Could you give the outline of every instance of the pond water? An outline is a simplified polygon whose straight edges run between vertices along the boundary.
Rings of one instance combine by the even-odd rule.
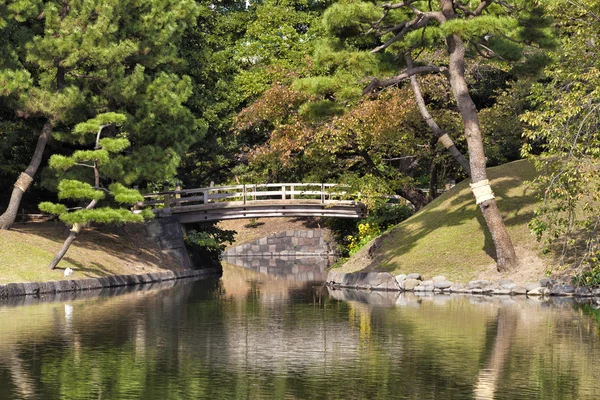
[[[41,299],[19,298],[0,302],[0,399],[215,399],[489,399],[597,399],[600,365],[600,312],[594,302],[582,305],[566,299],[550,302],[523,299],[468,297],[419,297],[385,293],[330,291],[319,283],[293,280],[293,274],[270,276],[247,269],[226,265],[222,279],[122,289],[113,292],[66,294]]]

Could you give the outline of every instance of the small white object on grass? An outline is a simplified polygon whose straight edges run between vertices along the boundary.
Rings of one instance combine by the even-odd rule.
[[[73,270],[71,268],[67,267],[64,271],[64,276],[66,277],[72,274],[73,272]]]

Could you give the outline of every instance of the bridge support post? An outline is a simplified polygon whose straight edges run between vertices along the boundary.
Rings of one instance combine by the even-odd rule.
[[[180,205],[180,201],[177,200],[181,198],[181,194],[179,193],[175,193],[174,197],[175,199],[174,206],[176,207]],[[181,184],[182,183],[178,182],[176,184],[176,192],[180,192],[182,189]]]
[[[171,205],[171,200],[169,190],[169,183],[165,181],[163,184],[164,200],[164,208],[166,209],[170,209]]]

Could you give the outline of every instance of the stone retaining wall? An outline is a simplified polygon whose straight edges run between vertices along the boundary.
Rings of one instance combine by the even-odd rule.
[[[157,218],[146,223],[146,228],[148,236],[156,241],[160,247],[162,253],[169,255],[177,259],[181,267],[187,270],[192,270],[194,266],[185,245],[183,230],[178,216],[171,216],[169,217]]]
[[[399,291],[400,289],[393,275],[389,273],[364,272],[354,273],[347,273],[331,271],[328,274],[326,283],[330,285],[342,288],[349,288],[364,289],[388,291]]]
[[[277,255],[295,256],[324,255],[330,254],[331,250],[328,242],[325,237],[323,230],[316,229],[314,230],[291,230],[285,231],[237,246],[229,248],[224,252],[224,256],[229,257],[241,256],[248,257],[261,257]]]
[[[453,293],[479,295],[513,295],[542,296],[596,297],[600,297],[600,288],[582,287],[575,287],[569,284],[558,282],[548,278],[544,278],[539,281],[521,285],[515,283],[511,280],[505,279],[495,282],[484,280],[476,280],[465,284],[449,282],[444,276],[437,276],[429,280],[422,280],[420,275],[415,273],[411,274],[394,276],[388,273],[365,272],[353,273],[346,273],[334,271],[330,271],[327,277],[326,284],[334,288],[347,288],[407,292],[441,294]]]
[[[138,275],[120,275],[78,280],[70,280],[39,282],[12,283],[4,285],[0,285],[0,298],[19,296],[66,292],[125,286],[167,281],[184,278],[200,278],[220,275],[222,270],[216,269],[203,269],[201,270],[167,271],[150,273]]]

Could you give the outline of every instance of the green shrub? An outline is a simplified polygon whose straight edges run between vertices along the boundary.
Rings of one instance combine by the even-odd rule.
[[[184,238],[185,243],[189,250],[196,264],[214,263],[220,261],[223,251],[227,248],[227,243],[232,245],[236,232],[232,230],[224,230],[217,227],[213,224],[198,224],[198,230],[192,230],[188,232]]]
[[[336,249],[339,256],[346,257],[355,253],[366,244],[393,226],[407,219],[412,213],[412,209],[406,205],[396,204],[385,204],[380,205],[369,211],[368,217],[357,221],[355,220],[332,218],[326,220],[325,225],[332,231],[336,241]]]
[[[600,249],[596,249],[595,251],[591,252],[589,257],[582,263],[583,269],[581,273],[575,274],[572,280],[575,285],[580,286],[596,286],[600,285]]]

